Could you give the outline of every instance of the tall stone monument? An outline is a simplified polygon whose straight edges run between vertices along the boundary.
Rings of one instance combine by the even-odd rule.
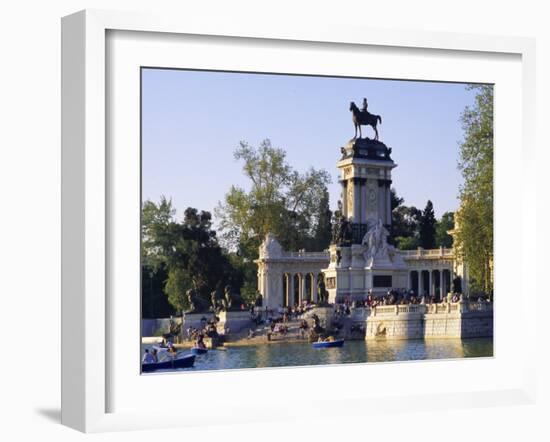
[[[391,158],[392,149],[376,139],[362,138],[352,138],[341,150],[342,155],[337,164],[340,176],[341,190],[341,201],[334,220],[333,240],[330,249],[330,260],[328,268],[323,270],[330,302],[341,302],[345,300],[362,300],[371,289],[374,295],[381,294],[390,289],[407,287],[407,267],[400,255],[387,241],[392,224],[390,187],[392,182],[391,172],[397,165]],[[375,129],[377,118],[381,123],[381,118],[368,113],[364,102],[364,108],[361,112],[352,102],[350,107],[355,125],[372,125]]]

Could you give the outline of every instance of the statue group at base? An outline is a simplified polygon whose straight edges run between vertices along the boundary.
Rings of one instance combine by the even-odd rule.
[[[317,296],[318,302],[316,303],[320,306],[324,306],[328,305],[328,292],[327,292],[325,283],[323,279],[320,279],[317,285]]]
[[[388,260],[389,256],[388,249],[389,245],[387,240],[389,236],[389,233],[382,223],[380,219],[376,222],[372,220],[367,224],[371,225],[364,237],[361,244],[367,246],[364,256],[365,260],[367,261],[376,257],[381,259]]]
[[[189,307],[189,308],[185,313],[191,314],[196,313],[200,313],[207,312],[209,308],[208,300],[201,296],[199,291],[194,288],[190,288],[192,289],[187,290],[186,295]]]
[[[334,244],[346,246],[351,244],[352,240],[352,226],[348,219],[342,214],[342,203],[339,199],[338,204],[338,209],[334,213],[332,221],[332,243]]]
[[[199,290],[194,288],[187,290],[186,295],[189,307],[189,308],[185,313],[189,314],[200,313],[211,311],[215,313],[221,311],[239,311],[246,304],[240,293],[233,291],[230,285],[226,285],[223,293],[218,289],[211,292],[210,297],[210,301],[205,297],[200,294]]]

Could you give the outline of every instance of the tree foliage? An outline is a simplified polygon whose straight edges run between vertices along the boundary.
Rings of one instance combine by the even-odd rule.
[[[391,188],[391,195],[392,221],[391,234],[388,240],[398,248],[404,250],[408,250],[417,248],[419,244],[418,239],[418,229],[421,212],[416,207],[404,205],[404,199],[398,196],[395,189]]]
[[[467,267],[469,275],[470,290],[491,294],[493,289],[492,272],[493,250],[493,87],[489,85],[476,85],[468,87],[476,91],[475,104],[465,109],[461,117],[464,137],[460,145],[460,154],[458,166],[464,181],[460,189],[460,207],[455,216],[457,226],[455,238],[455,249]]]
[[[436,225],[436,220],[432,201],[428,200],[426,205],[420,217],[419,222],[419,243],[420,247],[427,249],[431,249],[435,247],[436,241],[435,237]]]
[[[437,221],[435,231],[435,238],[436,246],[439,247],[451,248],[453,245],[453,237],[447,232],[454,228],[454,212],[445,212],[442,216],[440,220]]]
[[[303,249],[321,249],[327,247],[330,239],[330,218],[329,214],[327,184],[331,181],[327,171],[311,168],[303,174],[293,169],[286,160],[286,154],[284,150],[272,146],[270,140],[266,139],[256,148],[243,141],[234,153],[235,160],[243,160],[243,172],[250,182],[249,191],[233,185],[214,213],[218,218],[224,244],[230,249],[235,250],[246,256],[255,256],[259,245],[268,232],[274,234],[287,250]]]
[[[167,274],[163,289],[171,305],[179,312],[188,308],[185,292],[191,288],[197,289],[203,296],[207,297],[209,292],[226,284],[230,284],[237,289],[242,285],[242,273],[232,265],[229,258],[218,243],[216,233],[212,228],[211,213],[187,207],[182,222],[175,220],[175,212],[170,201],[163,197],[158,204],[147,200],[143,205],[142,220],[142,278],[153,277],[162,270]]]

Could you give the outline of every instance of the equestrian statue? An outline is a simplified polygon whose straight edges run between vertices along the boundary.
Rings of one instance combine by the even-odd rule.
[[[363,138],[362,137],[361,125],[370,125],[374,129],[375,133],[375,137],[374,139],[378,141],[379,137],[378,135],[377,124],[382,122],[380,115],[372,114],[368,112],[368,103],[366,97],[363,100],[363,106],[361,110],[359,109],[353,101],[350,104],[350,109],[349,109],[352,113],[352,119],[355,129],[355,134],[354,138],[357,138],[357,129],[359,129],[359,138]]]

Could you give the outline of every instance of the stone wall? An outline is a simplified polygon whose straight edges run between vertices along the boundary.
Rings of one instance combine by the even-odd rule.
[[[424,323],[423,319],[425,311],[425,306],[419,305],[393,305],[373,308],[367,317],[365,339],[421,339],[424,337]]]
[[[252,325],[251,315],[249,311],[245,310],[239,311],[223,311],[218,314],[220,320],[217,326],[218,334],[225,334],[226,329],[229,329],[229,333],[232,334],[240,332],[246,329],[249,329]]]
[[[144,337],[159,336],[163,333],[168,333],[170,329],[170,318],[159,318],[155,319],[141,319],[141,336]],[[179,324],[183,321],[181,317],[175,317],[171,319],[177,324]]]
[[[493,311],[492,304],[485,303],[481,304],[477,303],[460,302],[454,303],[423,305],[404,305],[382,306],[367,310],[365,339],[407,339],[452,338],[489,337],[493,336]]]

